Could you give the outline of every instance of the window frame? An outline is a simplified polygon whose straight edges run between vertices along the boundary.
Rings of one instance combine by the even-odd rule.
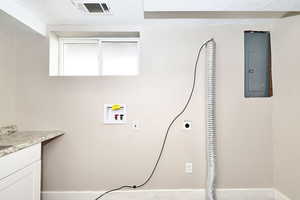
[[[137,37],[60,37],[59,40],[59,55],[58,72],[58,76],[74,76],[78,77],[83,76],[130,76],[135,76],[139,75],[140,71],[140,60],[141,55],[140,46],[140,39]],[[103,72],[103,62],[102,55],[103,53],[102,42],[121,42],[128,43],[132,42],[137,44],[137,51],[138,67],[137,72],[136,74],[126,75],[120,75],[122,74],[114,75],[104,75]],[[94,75],[65,75],[64,72],[64,44],[98,44],[98,74]]]

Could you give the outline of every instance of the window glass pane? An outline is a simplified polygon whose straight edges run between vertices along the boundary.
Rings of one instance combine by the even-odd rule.
[[[138,73],[138,47],[137,42],[121,42],[117,41],[111,42],[103,41],[102,44],[102,75],[137,75]]]
[[[64,56],[63,75],[70,76],[88,76],[99,75],[98,53],[99,51],[98,43],[65,43],[64,46]]]

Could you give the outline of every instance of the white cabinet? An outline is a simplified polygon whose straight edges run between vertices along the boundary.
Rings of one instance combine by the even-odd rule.
[[[41,144],[33,146],[0,158],[0,200],[40,200],[41,176]]]

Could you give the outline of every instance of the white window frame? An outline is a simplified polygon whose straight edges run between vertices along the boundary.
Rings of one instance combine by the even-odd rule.
[[[92,76],[134,76],[139,75],[140,69],[140,56],[141,58],[140,49],[140,42],[139,38],[115,38],[109,37],[105,38],[91,37],[86,37],[66,38],[63,37],[59,38],[59,56],[58,75],[61,76],[67,76],[65,75],[64,74],[64,44],[96,44],[98,43],[99,50],[98,51],[98,59],[99,63],[98,70],[98,74],[96,75],[89,75]],[[132,42],[137,43],[138,57],[138,65],[137,74],[135,75],[103,75],[103,71],[102,46],[102,42],[122,42],[127,43]],[[75,75],[78,76],[87,76],[85,75]]]

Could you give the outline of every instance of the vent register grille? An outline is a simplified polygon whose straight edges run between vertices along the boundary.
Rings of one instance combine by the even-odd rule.
[[[97,1],[79,0],[72,0],[73,5],[78,9],[83,12],[86,13],[93,14],[108,15],[112,14],[111,11],[110,7],[108,2],[101,1]]]

